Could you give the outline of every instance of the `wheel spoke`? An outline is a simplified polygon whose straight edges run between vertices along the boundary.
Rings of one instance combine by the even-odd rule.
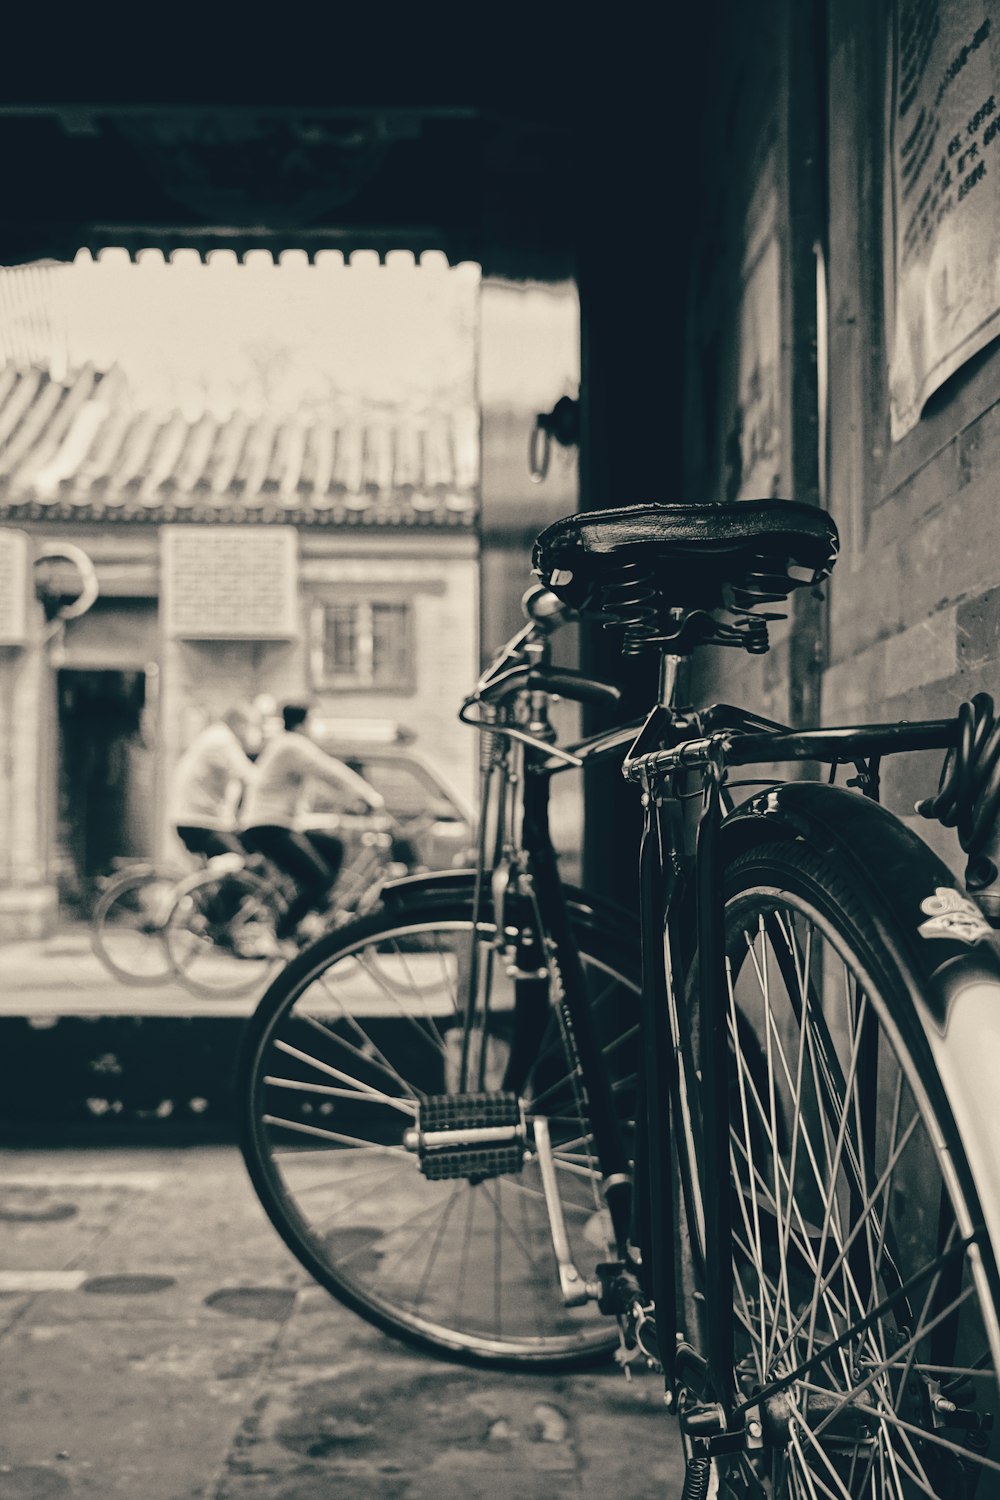
[[[932,1429],[917,1426],[901,1418],[897,1413],[879,1409],[878,1416],[881,1421],[902,1432],[917,1438],[922,1442],[956,1455],[965,1461],[974,1463],[992,1472],[1000,1474],[1000,1462],[984,1454],[975,1453]]]
[[[817,1427],[817,1432],[822,1431],[836,1416],[845,1407],[855,1401],[858,1395],[862,1393],[889,1371],[890,1367],[889,1362],[881,1362],[854,1385],[839,1406],[832,1408],[830,1412]],[[920,1340],[944,1319],[949,1316],[961,1306],[971,1293],[972,1289],[968,1288],[933,1320],[921,1326],[916,1334],[911,1336],[902,1347],[900,1352],[904,1352],[908,1349],[915,1350]],[[901,1380],[895,1396],[895,1401],[901,1400],[903,1379],[908,1372],[908,1367],[904,1367],[904,1376]]]
[[[407,1092],[409,1087],[404,1079],[391,1063],[331,985],[328,974],[323,974],[318,981],[318,985],[328,1002],[335,1005],[343,1022],[353,1031],[360,1043],[360,1048],[354,1046],[317,1018],[304,1010],[298,1012],[298,1020],[322,1029],[324,1033],[336,1039],[340,1046],[357,1057],[377,1066],[396,1082]]]
[[[978,1473],[990,1476],[976,1500],[1000,1493],[993,1422],[1000,1418],[1000,1394],[988,1343],[993,1313],[979,1302],[989,1284],[978,1262],[991,1252],[977,1211],[961,1197],[961,1140],[935,1117],[923,1053],[907,1051],[913,1021],[896,1010],[903,993],[877,978],[889,960],[859,935],[849,898],[835,904],[819,881],[820,858],[803,852],[801,876],[794,846],[740,855],[745,884],[730,882],[726,918],[733,1317],[738,1398],[728,1422],[735,1427],[751,1408],[766,1412],[764,1447],[747,1451],[733,1468],[720,1464],[720,1494],[779,1500],[972,1500]],[[686,1124],[683,1095],[677,1124]]]
[[[359,1088],[341,1088],[279,1077],[274,1075],[267,1075],[264,1081],[269,1086],[330,1098],[357,1099]],[[408,1101],[373,1090],[364,1090],[365,1097],[378,1101],[412,1118],[416,1117],[417,1110],[415,1105]]]
[[[343,1145],[394,1156],[402,1160],[412,1160],[410,1154],[401,1146],[383,1145],[369,1142],[347,1134],[266,1113],[262,1118],[262,1123],[271,1127],[322,1139],[336,1145]]]
[[[401,1100],[397,1101],[363,1081],[282,1040],[277,1040],[275,1044],[276,1049],[318,1071],[341,1082],[353,1085],[351,1092],[374,1100],[390,1102],[396,1107],[411,1115],[416,1114],[413,1105]]]

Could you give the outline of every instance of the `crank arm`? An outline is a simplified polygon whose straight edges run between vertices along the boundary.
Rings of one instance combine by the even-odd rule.
[[[583,1305],[591,1298],[587,1285],[574,1264],[570,1248],[554,1166],[548,1122],[544,1117],[536,1117],[533,1128],[534,1142],[541,1175],[554,1253],[556,1258],[563,1304],[569,1307]]]

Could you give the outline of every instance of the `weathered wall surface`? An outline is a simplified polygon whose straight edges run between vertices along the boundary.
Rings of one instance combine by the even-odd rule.
[[[889,428],[888,371],[890,353],[884,308],[891,296],[884,250],[887,191],[882,152],[891,7],[855,0],[832,7],[829,37],[829,134],[829,221],[830,391],[829,504],[841,530],[844,549],[830,591],[828,664],[822,685],[826,721],[936,717],[953,714],[960,701],[983,689],[1000,697],[1000,531],[996,517],[1000,438],[1000,357],[996,344],[962,367],[930,400],[915,428],[893,444]],[[885,764],[886,800],[900,813],[912,816],[913,802],[935,785],[938,755]],[[954,836],[917,819],[912,820],[950,862],[962,867]]]
[[[728,66],[703,126],[703,157],[725,161],[692,279],[686,465],[689,499],[747,498],[764,492],[824,503],[841,529],[842,549],[821,617],[774,630],[775,649],[759,663],[731,655],[698,668],[707,691],[756,703],[772,717],[833,723],[946,716],[977,690],[1000,690],[1000,533],[995,516],[1000,443],[1000,357],[994,344],[961,368],[930,400],[915,428],[894,444],[889,431],[885,176],[884,151],[891,12],[889,0],[843,0],[816,13],[822,25],[803,31],[802,18],[812,10],[779,1],[753,10],[754,23],[727,49]],[[912,818],[913,802],[936,785],[939,755],[884,763],[884,796],[893,810]],[[779,243],[777,291],[753,283],[769,211]],[[953,834],[912,819],[956,868],[962,863]],[[801,134],[808,89],[816,102],[816,151],[803,154]],[[818,188],[815,245],[811,243],[809,176]],[[778,311],[779,374],[768,386],[775,342],[772,310]],[[731,6],[731,27],[745,26],[744,8]]]
[[[811,8],[780,0],[761,7],[727,6],[713,92],[702,119],[693,123],[691,146],[699,155],[698,241],[689,276],[685,398],[685,500],[702,501],[792,497],[812,504],[819,501],[815,246],[819,227],[821,177],[817,177],[816,148],[822,100],[811,69],[815,40]],[[793,603],[794,624],[772,625],[770,654],[756,659],[736,650],[705,651],[694,664],[694,692],[749,705],[777,720],[803,722],[814,719],[818,694],[818,600],[804,599]]]

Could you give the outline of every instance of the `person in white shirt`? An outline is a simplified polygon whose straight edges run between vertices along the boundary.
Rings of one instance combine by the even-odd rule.
[[[339,840],[324,835],[321,847],[297,827],[307,805],[309,783],[316,779],[339,789],[350,801],[376,813],[384,811],[384,799],[363,779],[341,761],[325,753],[309,737],[309,706],[290,702],[281,709],[284,728],[264,745],[244,802],[242,841],[248,849],[262,854],[295,880],[299,893],[282,917],[277,930],[278,939],[291,936],[305,915],[318,909],[337,878],[343,850]]]
[[[244,852],[237,830],[239,800],[255,776],[255,768],[250,756],[259,746],[260,732],[256,714],[246,705],[233,705],[198,734],[182,755],[173,774],[170,804],[171,814],[178,836],[192,854],[210,857],[225,852]]]

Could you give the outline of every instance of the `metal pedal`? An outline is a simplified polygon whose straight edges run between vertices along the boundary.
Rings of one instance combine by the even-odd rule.
[[[406,1148],[418,1155],[421,1173],[431,1180],[454,1180],[463,1178],[476,1182],[521,1171],[524,1163],[526,1144],[526,1129],[522,1107],[517,1095],[504,1091],[431,1096],[420,1103],[416,1125],[404,1133],[403,1141]]]

